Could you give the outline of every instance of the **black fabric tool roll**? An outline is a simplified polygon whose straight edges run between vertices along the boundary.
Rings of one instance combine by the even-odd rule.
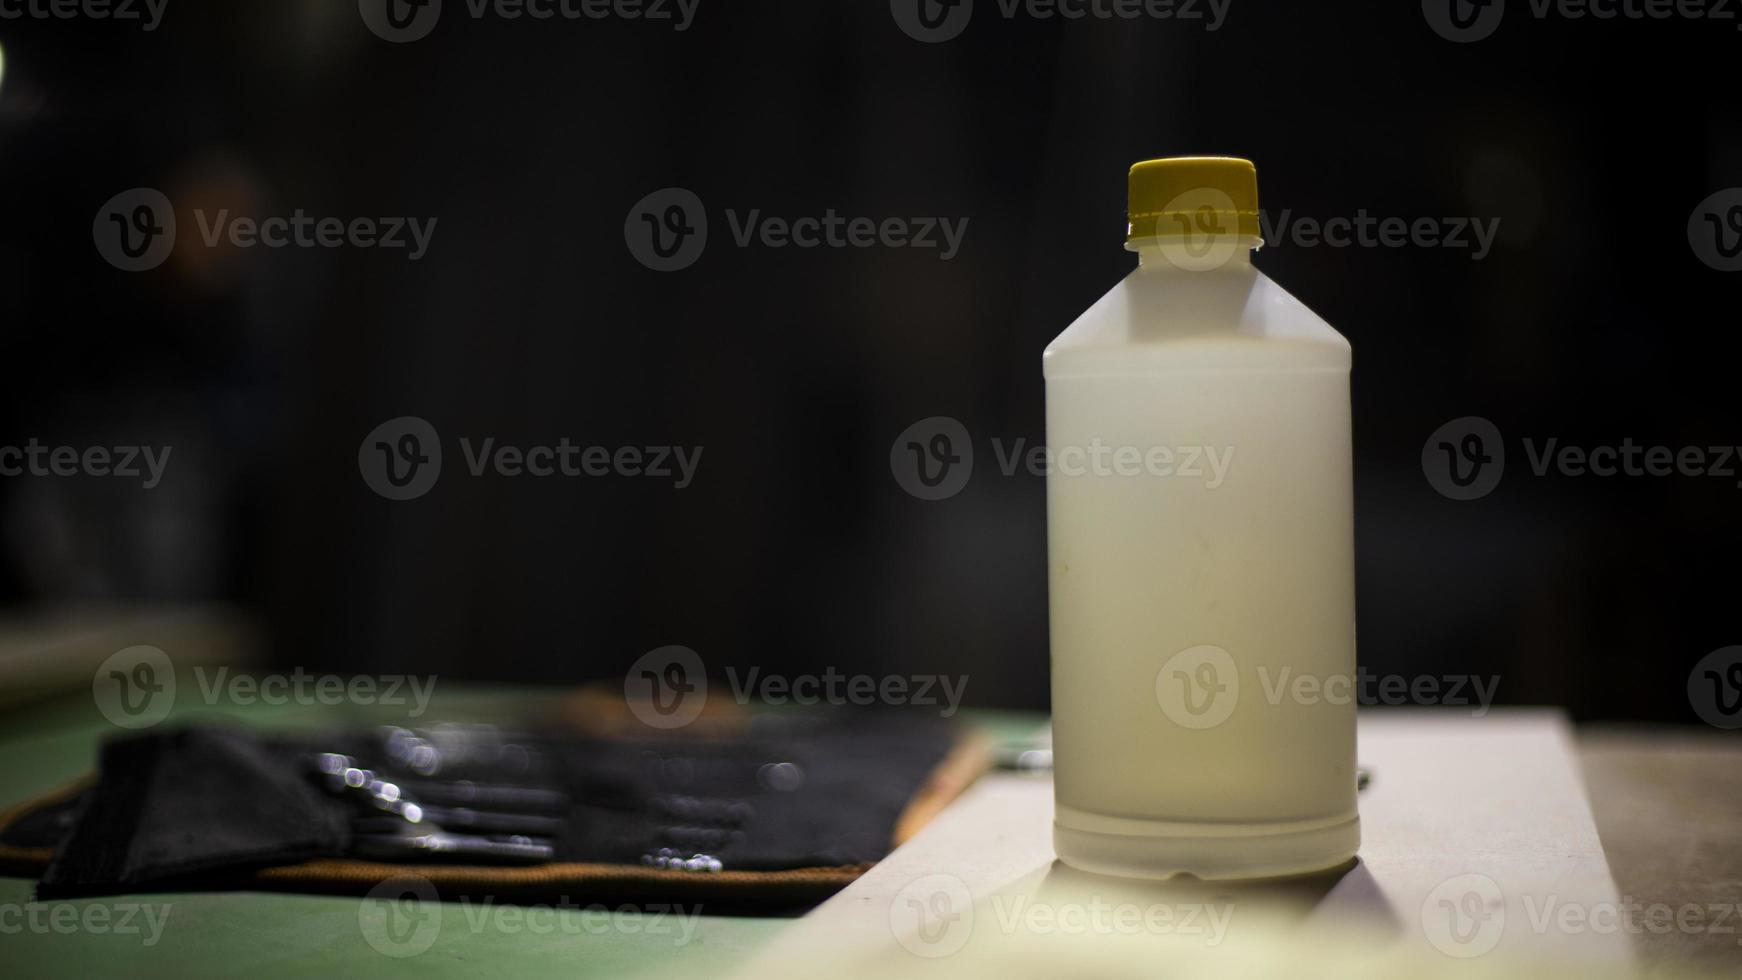
[[[562,731],[515,735],[509,749],[426,773],[395,769],[381,730],[271,732],[227,727],[194,727],[115,739],[102,748],[96,781],[73,802],[29,811],[0,830],[0,845],[24,846],[59,838],[38,892],[43,899],[150,889],[255,887],[261,871],[325,859],[352,860],[360,827],[383,819],[321,781],[315,759],[336,752],[403,785],[407,799],[420,792],[451,804],[483,784],[506,784],[544,800],[553,868],[617,866],[653,882],[642,893],[680,897],[702,878],[722,872],[753,890],[757,872],[782,881],[803,869],[863,868],[892,849],[896,823],[957,745],[954,729],[936,719],[849,713],[823,716],[771,715],[730,737],[585,737]],[[494,872],[506,883],[526,880],[531,869],[480,869],[467,869],[486,883]],[[359,877],[335,862],[334,880]],[[299,878],[319,891],[322,876]]]

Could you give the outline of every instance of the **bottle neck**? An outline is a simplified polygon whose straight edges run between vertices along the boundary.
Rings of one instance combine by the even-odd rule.
[[[1229,240],[1204,239],[1194,244],[1184,239],[1144,239],[1127,244],[1127,249],[1137,253],[1140,268],[1153,271],[1187,272],[1247,271],[1251,269],[1251,255],[1263,244],[1260,239],[1248,235]]]

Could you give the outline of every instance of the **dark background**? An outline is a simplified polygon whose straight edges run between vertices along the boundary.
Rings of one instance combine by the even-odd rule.
[[[1703,446],[1738,443],[1736,275],[1706,268],[1688,246],[1688,215],[1711,192],[1742,184],[1737,22],[1536,20],[1519,0],[1492,38],[1454,45],[1431,31],[1418,4],[1234,3],[1219,32],[1196,22],[1006,20],[985,0],[960,38],[917,44],[879,3],[702,3],[688,32],[642,21],[473,21],[454,0],[428,39],[396,46],[369,33],[352,2],[171,2],[163,26],[0,19],[0,365],[0,443],[173,444],[167,479],[153,491],[119,480],[0,479],[0,600],[22,610],[81,600],[234,601],[257,614],[275,662],[327,670],[565,683],[616,676],[649,648],[680,642],[720,670],[967,673],[969,704],[1045,707],[1047,666],[1043,479],[1000,473],[989,440],[1043,437],[1040,349],[1134,264],[1122,247],[1125,168],[1146,156],[1223,152],[1253,158],[1271,215],[1500,218],[1495,250],[1267,247],[1257,262],[1353,342],[1360,660],[1378,673],[1499,674],[1502,702],[1568,704],[1578,717],[1689,720],[1687,670],[1711,649],[1739,641],[1737,479],[1534,476],[1520,441]],[[193,206],[266,214],[437,217],[429,255],[352,249],[212,250],[196,247]],[[460,435],[512,443],[705,446],[698,480],[470,478],[456,445]],[[963,250],[735,248],[725,209],[783,215],[969,217]],[[92,217],[111,195],[156,186],[178,204],[182,246],[157,270],[132,275],[107,266],[92,245]],[[624,247],[624,219],[640,198],[668,185],[691,189],[708,205],[713,237],[696,266],[666,275],[642,267]],[[359,478],[358,444],[378,423],[401,414],[429,419],[448,454],[441,483],[415,502],[385,501]],[[1422,444],[1439,425],[1466,414],[1491,419],[1505,436],[1509,464],[1499,489],[1475,502],[1447,500],[1423,478]],[[946,501],[915,500],[891,477],[890,444],[913,421],[942,414],[962,421],[980,459],[967,489]]]

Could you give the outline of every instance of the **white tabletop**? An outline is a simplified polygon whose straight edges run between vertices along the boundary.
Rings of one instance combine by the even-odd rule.
[[[1056,975],[1061,963],[1152,976],[1164,962],[1177,975],[1195,975],[1194,965],[1218,975],[1243,962],[1260,972],[1285,964],[1305,976],[1316,958],[1336,976],[1383,975],[1406,961],[1417,974],[1509,976],[1521,964],[1576,961],[1583,969],[1630,966],[1632,946],[1617,917],[1624,913],[1588,807],[1567,723],[1552,710],[1497,710],[1482,716],[1435,709],[1371,709],[1359,716],[1360,762],[1373,776],[1360,801],[1364,840],[1355,866],[1311,878],[1251,883],[1137,882],[1086,875],[1056,863],[1051,846],[1052,781],[1044,775],[993,774],[985,777],[908,843],[787,931],[750,965],[748,973],[807,976],[935,969],[939,975]]]

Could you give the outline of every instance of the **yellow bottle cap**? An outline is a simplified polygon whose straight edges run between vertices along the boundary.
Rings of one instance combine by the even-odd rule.
[[[1261,236],[1255,166],[1247,159],[1229,157],[1176,157],[1142,161],[1130,167],[1128,189],[1128,249],[1146,240],[1209,235],[1232,235],[1257,239]]]

